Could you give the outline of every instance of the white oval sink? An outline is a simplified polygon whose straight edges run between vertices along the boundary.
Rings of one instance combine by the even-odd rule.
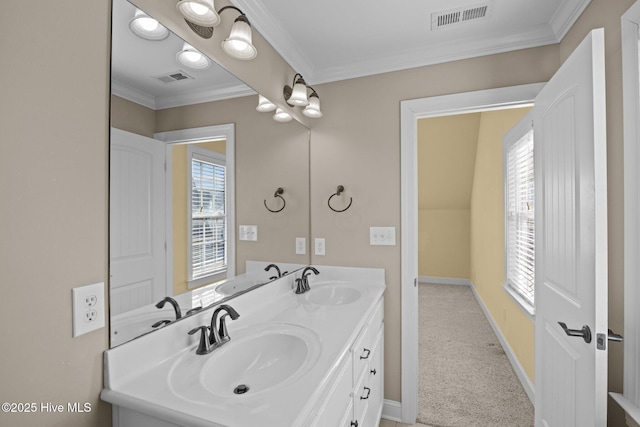
[[[329,305],[333,306],[338,305],[344,305],[352,303],[358,300],[362,295],[360,291],[354,288],[343,285],[322,285],[318,286],[312,286],[310,291],[307,292],[306,297],[307,301],[314,304],[323,305]]]
[[[201,400],[203,395],[196,397],[198,388],[211,394],[224,398],[248,398],[270,391],[295,380],[308,371],[318,359],[320,352],[320,340],[316,333],[300,326],[285,324],[266,324],[230,331],[231,340],[208,355],[191,355],[177,362],[172,371],[170,383],[175,393],[191,400]]]

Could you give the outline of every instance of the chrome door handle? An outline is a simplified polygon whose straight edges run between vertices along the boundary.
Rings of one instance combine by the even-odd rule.
[[[621,342],[623,341],[623,337],[621,335],[617,334],[616,334],[610,329],[608,329],[608,340],[611,341],[617,342]]]
[[[591,343],[592,337],[590,329],[587,325],[583,325],[582,329],[576,330],[578,329],[569,329],[564,322],[557,322],[563,329],[567,336],[571,336],[578,337],[582,337],[586,343]]]

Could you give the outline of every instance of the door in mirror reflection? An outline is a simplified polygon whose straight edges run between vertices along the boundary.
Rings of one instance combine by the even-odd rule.
[[[165,189],[157,183],[163,183],[165,179],[165,145],[160,141],[112,128],[111,132],[110,236],[111,314],[115,315],[153,303],[167,294],[165,235]]]

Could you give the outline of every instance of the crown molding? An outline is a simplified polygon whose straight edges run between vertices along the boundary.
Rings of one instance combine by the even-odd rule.
[[[248,86],[243,84],[234,86],[214,89],[196,90],[187,92],[183,92],[177,95],[156,97],[117,81],[113,80],[111,84],[111,88],[112,94],[151,109],[156,110],[222,100],[239,97],[241,97],[257,94],[254,90]]]
[[[314,65],[291,35],[285,31],[268,8],[268,2],[253,2],[249,0],[230,0],[248,15],[251,23],[285,60],[311,84],[319,84],[424,66],[454,61],[559,43],[592,0],[563,0],[547,25],[541,26],[527,33],[509,37],[497,37],[445,45],[427,47],[409,51],[396,52],[383,56],[378,55],[374,58],[360,58],[351,63],[331,66]]]

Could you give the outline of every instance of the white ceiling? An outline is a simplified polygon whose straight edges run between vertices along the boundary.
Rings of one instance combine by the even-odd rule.
[[[592,0],[400,0],[389,2],[365,0],[325,0],[321,1],[301,0],[230,0],[246,13],[253,27],[257,29],[297,72],[301,73],[309,84],[328,82],[526,48],[558,43]],[[469,8],[488,5],[487,17],[433,29],[431,25],[432,14],[462,7]]]
[[[591,0],[403,0],[385,2],[366,0],[322,0],[230,0],[245,12],[252,25],[309,84],[323,83],[503,52],[551,44],[560,42]],[[113,0],[112,65],[112,90],[115,94],[155,109],[253,94],[253,90],[215,64],[205,71],[192,71],[180,66],[174,57],[181,48],[184,42],[173,34],[165,41],[153,42],[140,39],[129,31],[128,24],[136,9],[125,0]],[[432,13],[487,6],[487,16],[432,29]],[[155,76],[175,72],[180,70],[194,78],[171,83],[161,83]]]

